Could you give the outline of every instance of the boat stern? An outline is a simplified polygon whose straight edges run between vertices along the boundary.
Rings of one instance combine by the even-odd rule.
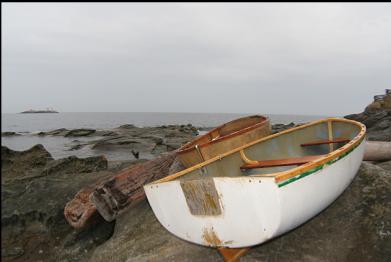
[[[280,212],[278,192],[278,187],[272,177],[216,177],[207,179],[187,180],[176,180],[160,183],[153,183],[143,186],[152,209],[159,221],[168,231],[185,240],[202,245],[216,247],[225,247],[236,248],[256,245],[274,237],[279,225]]]

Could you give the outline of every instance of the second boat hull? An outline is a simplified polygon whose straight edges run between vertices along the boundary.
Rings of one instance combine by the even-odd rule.
[[[239,147],[243,145],[271,134],[271,126],[268,118],[258,115],[246,117],[237,119],[220,126],[197,138],[179,149],[178,154],[179,159],[183,165],[187,168],[203,162],[223,153]]]

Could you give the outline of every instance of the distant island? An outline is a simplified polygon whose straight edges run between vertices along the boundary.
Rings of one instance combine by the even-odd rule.
[[[60,113],[52,109],[47,108],[49,109],[43,110],[35,110],[31,109],[26,111],[20,112],[23,113]]]

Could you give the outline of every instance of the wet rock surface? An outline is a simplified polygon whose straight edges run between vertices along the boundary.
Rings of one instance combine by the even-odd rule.
[[[65,134],[65,137],[73,137],[86,136],[94,134],[97,131],[93,129],[73,129],[75,130],[71,130]]]
[[[66,151],[76,151],[82,149],[87,146],[99,154],[104,154],[115,151],[124,154],[133,159],[151,159],[162,153],[174,150],[191,140],[198,135],[198,129],[190,124],[186,125],[166,125],[154,127],[137,127],[131,124],[126,124],[110,130],[80,129],[69,130],[64,128],[58,129],[51,131],[37,133],[41,136],[55,136],[72,137],[77,138],[67,145]],[[88,140],[83,139],[83,137],[88,137]]]

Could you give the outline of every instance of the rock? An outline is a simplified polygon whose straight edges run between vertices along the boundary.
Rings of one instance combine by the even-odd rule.
[[[50,135],[53,136],[75,137],[87,136],[94,135],[105,136],[110,135],[115,133],[112,131],[97,131],[94,129],[89,129],[85,128],[69,130],[65,128],[59,128],[61,129],[56,129],[51,131],[43,132],[44,131],[37,133],[37,135],[42,136]]]
[[[140,138],[146,139],[150,139],[157,145],[162,145],[164,140],[163,139],[163,138],[156,135],[151,135],[147,134],[145,135],[141,135]]]
[[[71,130],[64,136],[67,137],[72,137],[87,136],[95,133],[97,131],[93,129],[73,129],[75,130]]]
[[[377,164],[377,166],[378,166],[386,170],[391,171],[391,161],[385,161],[387,162],[382,162]]]
[[[20,136],[21,134],[14,132],[2,132],[1,135],[4,136]]]
[[[17,247],[6,248],[2,248],[1,256],[4,257],[18,257],[23,255],[24,253],[24,251],[22,247],[15,246]]]
[[[82,250],[87,250],[92,248],[103,243],[111,237],[114,231],[115,222],[107,222],[103,220],[98,223],[103,223],[99,227],[97,223],[85,230],[74,230],[71,234],[67,235],[63,242],[63,246],[67,248],[72,247],[76,247]]]
[[[170,151],[168,146],[166,145],[155,145],[155,146],[151,152],[154,155],[158,155],[165,152]]]
[[[381,122],[377,124],[376,128],[379,130],[383,130],[387,128],[391,127],[391,119],[387,119],[383,121],[381,121]]]
[[[110,150],[122,151],[124,153],[128,152],[129,156],[133,156],[131,152],[139,152],[141,158],[151,159],[161,153],[174,150],[178,148],[182,145],[193,139],[198,133],[197,129],[191,125],[173,125],[154,127],[137,127],[128,123],[127,125],[123,125],[115,129],[115,135],[111,135],[98,140],[88,142],[94,150],[99,150],[102,152]]]
[[[118,136],[114,137],[111,137],[104,139],[99,140],[92,143],[92,149],[96,150],[100,150],[101,152],[108,151],[120,151],[124,154],[128,153],[129,158],[133,158],[132,150],[136,152],[139,152],[140,158],[146,158],[146,157],[150,158],[152,157],[151,153],[154,147],[155,147],[155,143],[151,140],[138,138],[131,136]]]
[[[375,101],[371,104],[365,108],[364,112],[357,114],[353,114],[345,116],[345,118],[350,119],[361,122],[366,125],[367,129],[367,139],[371,141],[391,141],[391,107],[388,106],[391,100],[391,94],[386,94],[383,99],[379,101]]]
[[[99,171],[106,170],[108,165],[107,159],[103,156],[98,156],[83,158],[79,158],[75,156],[71,156],[69,157],[60,159],[52,161],[44,168],[43,173],[50,175],[54,173],[60,174],[84,173],[95,172]]]
[[[81,252],[80,247],[89,251],[108,239],[112,234],[114,227],[114,222],[108,225],[103,221],[94,225],[96,226],[85,232],[77,231],[70,227],[63,216],[63,209],[67,201],[71,199],[79,188],[92,183],[97,179],[113,175],[107,172],[100,172],[98,173],[70,174],[53,174],[50,176],[38,177],[30,181],[24,180],[19,182],[19,186],[15,183],[9,183],[6,185],[2,185],[2,190],[7,190],[13,192],[6,197],[2,196],[2,247],[8,250],[21,245],[24,249],[24,254],[20,257],[21,261],[36,261],[40,260],[45,261],[75,261],[78,259],[85,259],[88,253]],[[44,254],[39,254],[36,250],[45,250]],[[75,245],[71,244],[71,239],[75,239]]]
[[[197,262],[210,261],[223,261],[216,250],[210,248],[192,244],[176,237],[163,228],[157,220],[146,200],[144,200],[118,218],[115,230],[112,237],[93,252],[90,261],[110,261],[114,253],[117,261],[193,261]]]
[[[69,130],[64,128],[59,128],[61,129],[58,129],[43,133],[46,135],[62,136],[64,136],[70,132]]]
[[[198,127],[197,129],[198,131],[202,131],[205,132],[210,131],[216,127]]]
[[[286,130],[290,128],[292,128],[296,126],[295,123],[292,122],[288,124],[276,124],[272,125],[272,134],[273,134]]]
[[[57,129],[45,132],[43,131],[36,133],[35,134],[35,135],[44,136],[48,135],[57,136],[65,136],[69,131],[70,130],[63,128],[59,128],[61,129]]]
[[[117,128],[124,129],[130,129],[137,128],[135,125],[131,124],[124,124],[126,125],[122,125]]]
[[[366,125],[367,129],[367,139],[371,141],[391,141],[391,109],[382,110],[384,109],[375,110],[371,109],[370,110],[366,109],[363,113],[358,114],[354,114],[345,116],[345,118],[350,119],[361,122]]]
[[[117,133],[113,131],[109,130],[97,130],[94,134],[94,135],[99,136],[112,136],[117,135]]]
[[[70,146],[70,148],[66,151],[71,151],[78,150],[84,147],[84,145],[82,144],[77,144]]]
[[[367,114],[368,117],[363,120],[362,123],[366,125],[367,128],[371,128],[375,127],[388,116],[387,112],[382,110],[376,110],[378,111],[373,111],[374,113]]]
[[[19,259],[16,261],[68,261],[85,260],[94,248],[108,239],[114,231],[114,223],[97,223],[85,231],[76,231],[69,226],[63,215],[64,206],[76,193],[79,189],[101,179],[107,179],[114,174],[106,171],[92,172],[98,170],[104,170],[107,166],[107,161],[101,157],[82,159],[72,158],[53,160],[50,155],[40,144],[30,149],[22,152],[14,151],[2,146],[2,212],[1,216],[2,228],[2,257],[8,260]],[[28,172],[36,175],[25,176]],[[4,174],[8,178],[4,181]],[[23,180],[19,177],[23,175]]]
[[[389,219],[391,215],[391,187],[391,172],[373,164],[364,162],[353,182],[346,190],[332,205],[305,224],[278,238],[261,245],[252,248],[240,261],[356,261],[386,261],[391,253],[391,223]],[[118,217],[116,227],[113,235],[110,239],[93,251],[90,261],[108,261],[115,254],[117,261],[222,261],[221,257],[216,250],[186,242],[176,237],[163,228],[157,220],[147,202],[143,201],[128,212]]]
[[[15,151],[8,148],[2,145],[1,152],[1,158],[2,178],[6,181],[9,179],[39,174],[49,161],[52,161],[53,159],[49,152],[40,144],[38,144],[25,151]]]

